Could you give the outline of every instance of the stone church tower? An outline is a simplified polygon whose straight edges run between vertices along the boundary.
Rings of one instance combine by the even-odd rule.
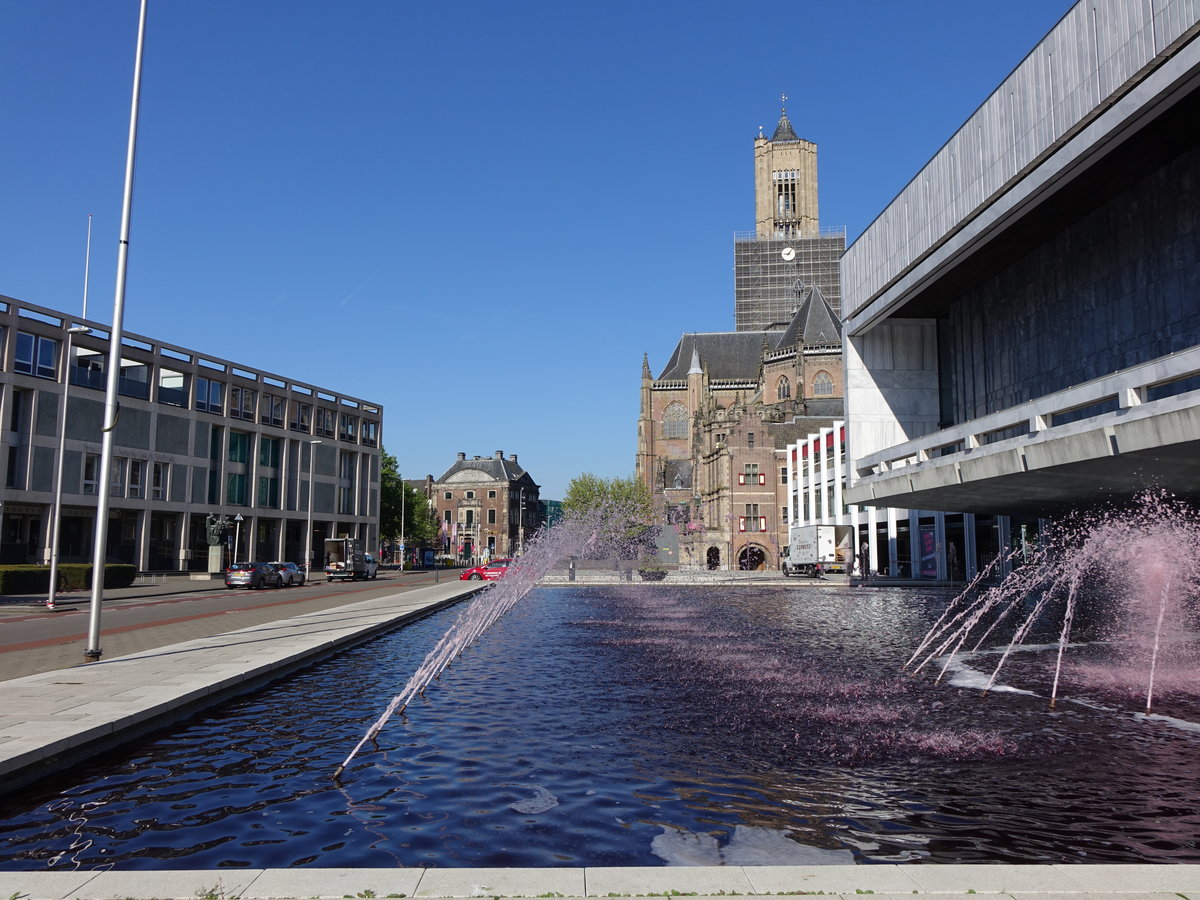
[[[811,238],[819,234],[817,175],[817,144],[798,138],[784,109],[770,141],[766,139],[761,129],[754,145],[756,236],[761,239]]]

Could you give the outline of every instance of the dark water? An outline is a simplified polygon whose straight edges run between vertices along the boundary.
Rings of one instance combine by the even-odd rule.
[[[1166,698],[1168,718],[1144,718],[1125,699],[1095,693],[1061,702],[1054,713],[1034,694],[977,691],[905,676],[898,670],[945,601],[908,592],[841,589],[665,589],[537,589],[456,662],[404,718],[396,717],[335,784],[330,775],[458,613],[446,611],[315,666],[301,675],[79,768],[39,788],[3,798],[0,861],[4,869],[286,867],[456,867],[895,862],[1200,862],[1200,734],[1194,696]],[[1004,679],[1039,691],[1040,665],[1029,659]]]

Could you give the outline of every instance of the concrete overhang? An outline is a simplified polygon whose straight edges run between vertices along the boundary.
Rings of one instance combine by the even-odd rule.
[[[923,461],[859,479],[845,494],[846,503],[889,507],[1033,516],[1053,515],[1079,506],[1124,500],[1145,489],[1164,489],[1181,498],[1200,502],[1200,404],[1156,411],[1135,408],[1088,422],[1088,426],[1056,429]]]
[[[844,333],[847,338],[859,335],[890,317],[935,317],[945,301],[988,266],[984,259],[992,252],[1005,259],[1020,251],[1007,243],[1021,246],[1036,239],[1038,230],[1056,227],[1055,204],[1071,208],[1087,199],[1095,184],[1110,177],[1105,165],[1121,169],[1127,164],[1118,151],[1157,125],[1169,133],[1189,132],[1194,125],[1200,90],[1200,41],[1189,39],[1179,51],[1120,97],[1102,107],[1008,182],[1005,188],[973,212],[926,251],[913,259],[898,276],[872,297],[862,299],[845,316]],[[844,295],[844,304],[856,299]]]

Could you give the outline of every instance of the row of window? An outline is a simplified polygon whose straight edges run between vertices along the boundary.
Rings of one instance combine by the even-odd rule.
[[[273,426],[289,430],[376,447],[379,439],[377,421],[265,392],[238,385],[230,385],[228,391],[228,416],[235,418]],[[13,372],[56,381],[60,342],[53,338],[18,331],[13,362]],[[106,388],[106,353],[76,346],[69,376],[72,385],[101,390]],[[150,400],[150,365],[141,361],[123,358],[120,362],[118,389],[120,395],[145,400]],[[183,408],[188,407],[190,374],[160,366],[157,381],[157,402]],[[225,382],[196,375],[192,395],[193,409],[220,415],[225,413]],[[4,333],[0,327],[0,345]]]
[[[172,463],[113,457],[109,490],[110,496],[124,498],[162,500],[168,499]],[[83,466],[82,494],[97,495],[99,488],[100,456],[96,454],[85,454]]]

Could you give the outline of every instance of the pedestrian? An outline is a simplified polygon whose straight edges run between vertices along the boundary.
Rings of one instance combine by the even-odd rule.
[[[871,573],[869,566],[869,545],[867,541],[863,541],[860,547],[859,556],[860,572],[864,580],[869,579]]]

